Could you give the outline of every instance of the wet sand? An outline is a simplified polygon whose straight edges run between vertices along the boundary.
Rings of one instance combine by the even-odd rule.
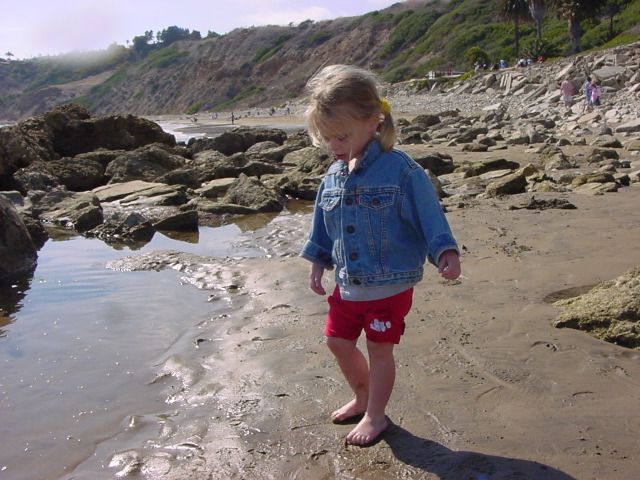
[[[327,301],[307,288],[309,263],[295,257],[308,228],[309,214],[293,218],[289,231],[274,232],[280,253],[270,258],[234,260],[220,266],[219,276],[238,288],[233,313],[197,327],[183,349],[158,368],[184,372],[171,397],[175,411],[145,447],[113,456],[112,466],[126,473],[127,465],[153,479],[400,479],[580,479],[632,480],[640,477],[638,404],[640,400],[640,352],[605,343],[583,332],[553,328],[552,323],[558,311],[548,300],[616,277],[640,263],[640,184],[599,196],[570,193],[534,194],[537,199],[565,198],[578,208],[574,210],[509,210],[510,206],[524,206],[534,195],[525,193],[504,198],[446,202],[448,219],[463,251],[463,276],[456,282],[443,281],[432,266],[416,291],[404,338],[396,350],[397,382],[387,411],[391,425],[376,444],[366,448],[345,445],[344,438],[353,426],[331,424],[329,413],[350,399],[350,392],[322,338]],[[535,158],[523,146],[492,154],[461,153],[459,146],[448,151],[457,160],[500,155],[527,164]],[[330,274],[324,276],[327,291],[333,286]],[[166,367],[183,358],[184,368]]]

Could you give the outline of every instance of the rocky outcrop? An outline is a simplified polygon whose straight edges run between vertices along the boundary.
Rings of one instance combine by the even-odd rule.
[[[132,150],[150,143],[160,143],[171,146],[176,144],[174,136],[166,133],[156,124],[148,120],[130,115],[126,116],[95,117],[85,108],[79,105],[71,104],[58,107],[41,115],[12,126],[0,129],[0,187],[10,187],[13,174],[21,168],[25,168],[36,162],[47,162],[102,149],[111,150]]]
[[[554,322],[554,326],[561,328],[572,328],[586,331],[603,340],[629,348],[640,349],[640,267],[635,267],[616,279],[604,282],[583,295],[553,303],[561,310]]]
[[[0,286],[10,282],[17,275],[23,274],[34,269],[37,261],[37,251],[29,231],[25,225],[11,201],[3,195],[0,195]]]

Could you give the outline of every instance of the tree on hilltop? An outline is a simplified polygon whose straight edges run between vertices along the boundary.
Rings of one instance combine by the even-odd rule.
[[[569,54],[573,54],[578,52],[580,48],[581,28],[581,21],[596,18],[601,11],[607,6],[610,0],[552,0],[552,6],[558,17],[568,21],[568,28],[570,36]]]
[[[191,35],[189,29],[182,28],[175,26],[171,26],[167,28],[156,34],[156,39],[165,46],[167,46],[177,41],[182,40],[186,40],[190,39]],[[196,32],[198,37],[201,33]]]
[[[540,44],[542,41],[542,21],[546,12],[547,6],[545,0],[529,0],[529,9],[534,21],[536,25],[536,30],[537,40]]]
[[[528,0],[499,0],[498,9],[500,17],[506,20],[513,21],[514,27],[514,36],[515,58],[519,58],[520,44],[520,34],[519,27],[521,23],[528,22],[532,20],[531,14],[529,8],[529,4]]]

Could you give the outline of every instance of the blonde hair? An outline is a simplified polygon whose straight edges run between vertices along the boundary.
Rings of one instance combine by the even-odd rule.
[[[342,133],[334,131],[332,125],[347,125],[354,122],[365,121],[377,116],[381,119],[377,129],[379,142],[385,151],[390,151],[396,141],[396,133],[389,103],[384,99],[379,98],[376,76],[369,71],[352,66],[344,65],[332,65],[326,67],[311,78],[307,84],[310,95],[310,103],[305,113],[309,135],[316,146],[324,145],[321,132]]]

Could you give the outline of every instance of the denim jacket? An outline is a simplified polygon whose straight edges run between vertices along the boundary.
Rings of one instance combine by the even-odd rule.
[[[302,257],[329,270],[336,266],[336,281],[340,288],[375,286],[396,286],[416,283],[422,279],[425,260],[435,265],[443,252],[450,249],[459,251],[434,189],[425,171],[405,153],[395,149],[385,153],[377,139],[369,145],[359,165],[349,172],[345,162],[337,161],[329,169],[318,191],[310,234],[300,253]]]

